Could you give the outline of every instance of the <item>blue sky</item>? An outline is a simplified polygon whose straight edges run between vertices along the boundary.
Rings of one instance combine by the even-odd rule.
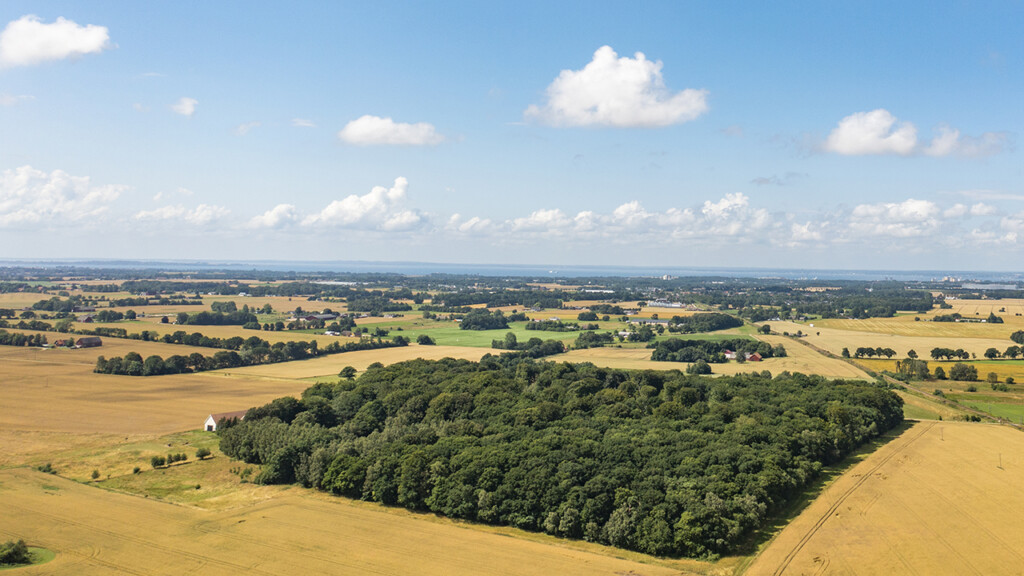
[[[1024,245],[1024,164],[1017,149],[1024,117],[1023,3],[718,3],[714,2],[576,3],[387,2],[365,3],[159,3],[6,1],[0,9],[0,240],[13,258],[186,258],[421,261],[473,263],[1017,270]]]

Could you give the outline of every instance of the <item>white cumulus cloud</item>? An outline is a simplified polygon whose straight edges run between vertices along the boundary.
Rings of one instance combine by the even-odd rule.
[[[291,225],[296,223],[301,219],[295,208],[292,204],[280,204],[260,215],[253,218],[249,221],[249,226],[255,228],[279,228]]]
[[[391,118],[385,118],[369,115],[365,115],[355,120],[351,121],[338,133],[338,137],[344,142],[355,145],[390,145],[415,146],[436,145],[443,141],[444,137],[438,133],[433,125],[423,122],[413,124],[396,122]]]
[[[594,53],[593,60],[580,70],[563,70],[546,90],[547,102],[541,106],[531,105],[525,112],[526,118],[557,126],[663,127],[693,120],[708,111],[707,90],[692,89],[672,93],[665,85],[661,70],[662,62],[648,60],[643,53],[637,52],[633,58],[625,57],[620,58],[610,46],[603,46]]]
[[[114,185],[98,186],[92,185],[89,177],[73,176],[61,170],[55,170],[49,174],[26,165],[18,168],[5,170],[0,178],[0,226],[33,225],[53,225],[66,221],[76,221],[92,219],[105,212],[127,187]]]
[[[917,131],[915,126],[908,122],[899,122],[896,117],[884,109],[877,109],[869,112],[860,112],[844,117],[826,139],[825,148],[830,151],[844,155],[896,154],[905,155],[913,153],[917,144]]]
[[[938,230],[941,224],[939,207],[933,202],[926,200],[909,199],[898,203],[863,204],[856,206],[852,212],[849,225],[852,232],[856,235],[886,236],[902,238],[926,235]]]
[[[294,127],[316,127],[316,124],[312,121],[307,119],[299,118],[293,118],[290,124]]]
[[[175,104],[171,105],[171,109],[176,113],[185,116],[190,117],[194,115],[198,102],[196,99],[187,97],[181,97]]]
[[[929,144],[919,140],[917,128],[913,123],[899,120],[884,108],[866,112],[859,112],[843,118],[824,142],[824,150],[843,155],[875,155],[892,154],[906,156],[921,154],[938,157],[954,155],[968,157],[989,156],[1003,151],[1008,144],[1008,134],[996,132],[987,132],[978,137],[962,136],[960,131],[940,124]]]
[[[303,221],[303,225],[331,226],[386,230],[390,231],[411,229],[423,223],[425,219],[420,212],[403,208],[409,183],[405,177],[398,177],[391,188],[377,186],[365,195],[351,195],[341,200],[333,201],[318,213],[306,217]]]
[[[24,15],[20,19],[9,22],[0,35],[0,68],[4,67],[27,66],[99,52],[110,47],[109,35],[107,27],[92,25],[81,26],[73,21],[61,17],[51,24],[43,23],[39,17],[34,15]]]

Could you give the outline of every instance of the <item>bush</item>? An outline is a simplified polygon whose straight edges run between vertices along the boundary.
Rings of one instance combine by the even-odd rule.
[[[0,564],[26,564],[31,562],[27,546],[24,541],[19,539],[18,541],[8,541],[0,545]]]
[[[41,472],[51,474],[56,474],[56,470],[53,468],[51,463],[47,463],[44,465],[42,465],[36,468]]]
[[[150,461],[153,468],[157,468],[163,466],[167,463],[165,458],[162,456],[153,456]]]
[[[1015,383],[1015,379],[1011,376],[1007,376],[1005,379],[1005,383],[1011,385]]]
[[[427,334],[422,334],[417,337],[417,343],[420,345],[436,345],[435,341]]]
[[[196,450],[196,456],[200,461],[211,455],[211,451],[208,448],[202,447]]]
[[[971,384],[966,387],[966,391],[969,392],[975,392],[977,391],[977,387],[973,384]]]
[[[97,480],[100,476],[100,472],[98,470],[94,470],[91,475],[91,477],[93,480]]]
[[[139,466],[135,466],[133,469],[133,474],[137,474],[141,472],[141,468]]]

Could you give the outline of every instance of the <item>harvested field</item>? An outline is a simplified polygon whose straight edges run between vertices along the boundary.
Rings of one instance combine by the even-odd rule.
[[[410,346],[340,353],[306,360],[228,369],[206,373],[232,376],[297,379],[330,376],[335,377],[345,366],[352,366],[361,372],[372,363],[379,362],[386,365],[419,358],[433,360],[447,357],[477,361],[485,354],[500,352],[495,350],[475,347],[408,345]]]
[[[199,510],[101,490],[25,469],[0,470],[0,497],[5,513],[0,516],[0,538],[22,537],[32,544],[55,550],[57,559],[44,566],[19,569],[19,574],[186,574],[212,570],[236,574],[359,574],[398,575],[517,574],[602,575],[642,574],[648,576],[706,573],[712,565],[698,562],[661,560],[584,543],[569,543],[537,535],[508,539],[511,530],[467,528],[451,521],[295,490],[252,506],[218,511]]]
[[[745,574],[749,576],[815,574],[919,574],[923,575],[1020,574],[1024,565],[1024,521],[1019,512],[1024,506],[1024,494],[1016,488],[1024,481],[1024,435],[1012,428],[993,425],[943,422],[917,423],[834,482],[757,557]]]

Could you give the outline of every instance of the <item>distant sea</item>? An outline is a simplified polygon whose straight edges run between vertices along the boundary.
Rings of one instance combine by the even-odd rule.
[[[608,277],[699,277],[858,280],[937,281],[950,276],[958,281],[1005,282],[1016,282],[1024,280],[1024,272],[1010,272],[939,270],[827,270],[776,268],[708,267],[640,266],[590,266],[582,265],[566,266],[438,263],[415,262],[334,261],[135,260],[76,260],[72,259],[50,260],[0,260],[0,267],[40,267],[47,268],[70,267],[119,269],[158,269],[184,271],[208,271],[212,270],[243,271],[261,270],[282,272],[385,273],[396,273],[408,275],[423,275],[432,273],[489,276],[509,276],[541,278]]]

